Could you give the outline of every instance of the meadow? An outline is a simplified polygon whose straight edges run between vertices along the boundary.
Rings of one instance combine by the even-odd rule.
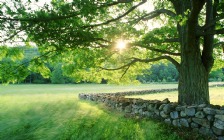
[[[173,92],[169,92],[154,94],[139,95],[127,96],[125,97],[128,98],[139,98],[147,100],[165,100],[163,99],[167,98],[172,102],[177,102],[178,98],[178,92],[176,91],[171,91]],[[224,87],[211,87],[209,91],[210,91],[210,103],[214,105],[219,105],[224,106]]]
[[[176,129],[153,120],[144,119],[140,121],[140,120],[132,118],[125,118],[123,113],[111,110],[100,104],[78,100],[78,93],[90,93],[127,91],[136,90],[158,89],[162,87],[165,88],[174,88],[178,86],[176,84],[158,85],[160,84],[144,85],[121,86],[109,85],[102,85],[86,84],[84,85],[10,85],[6,86],[0,85],[0,139],[3,140],[76,140],[159,140],[157,139],[164,140],[195,139],[204,139],[198,135],[193,135],[184,130]]]

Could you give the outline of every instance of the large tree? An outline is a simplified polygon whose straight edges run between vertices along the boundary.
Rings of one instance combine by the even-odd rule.
[[[224,2],[219,0],[173,0],[153,1],[155,11],[141,10],[144,5],[151,7],[147,4],[147,0],[109,0],[105,1],[99,0],[54,0],[41,6],[35,6],[35,1],[29,0],[11,0],[1,3],[0,20],[1,40],[1,44],[12,43],[16,41],[33,42],[38,46],[43,58],[47,58],[48,61],[52,61],[60,60],[64,65],[63,67],[66,73],[74,76],[81,75],[81,81],[84,77],[93,81],[102,77],[108,80],[112,80],[116,79],[110,73],[103,71],[118,70],[119,72],[123,69],[122,78],[129,77],[128,73],[136,73],[137,68],[145,67],[139,63],[145,63],[163,60],[167,60],[173,63],[179,72],[178,102],[181,104],[196,104],[209,103],[208,75],[214,64],[214,57],[218,58],[223,43],[218,41],[223,37],[224,31],[223,23],[224,15]],[[126,40],[126,48],[120,49],[115,47],[119,39]],[[42,64],[45,60],[38,56],[31,64],[35,63],[41,66],[40,70],[44,69]],[[149,21],[159,25],[155,28],[150,28]],[[37,4],[41,4],[41,0]],[[7,56],[7,52],[3,55]]]

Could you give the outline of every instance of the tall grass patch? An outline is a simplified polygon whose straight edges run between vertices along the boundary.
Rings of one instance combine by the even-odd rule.
[[[103,139],[110,140],[115,139],[119,140],[128,139],[132,140],[163,139],[180,139],[176,133],[168,133],[165,127],[159,123],[151,121],[138,121],[134,119],[130,119],[124,118],[124,114],[121,114],[115,111],[110,111],[103,105],[79,100],[77,96],[80,93],[84,92],[93,93],[94,91],[103,92],[100,88],[101,87],[108,92],[116,92],[115,86],[89,85],[81,85],[77,86],[73,85],[18,85],[11,85],[7,86],[1,86],[0,95],[0,140],[25,140],[29,139],[54,140],[58,139],[63,140],[71,139],[72,140],[96,140]],[[131,90],[130,86],[124,86],[126,90]],[[120,86],[119,90],[122,91]]]
[[[34,140],[38,139],[45,140],[56,139],[65,140],[69,139],[80,140],[97,140],[102,139],[115,140],[113,139],[121,140],[128,139],[132,140],[139,139],[137,140],[154,139],[179,139],[178,134],[166,134],[167,130],[161,128],[161,124],[150,121],[137,121],[133,119],[125,119],[122,114],[115,112],[111,112],[106,108],[100,105],[93,103],[78,100],[77,95],[71,94],[62,94],[20,94],[22,95],[16,94],[2,95],[0,99],[0,139],[3,140],[25,140],[30,139]]]
[[[180,133],[171,127],[151,120],[141,120],[130,118],[125,118],[124,115],[119,112],[113,111],[101,104],[90,102],[82,101],[78,99],[78,93],[87,93],[128,91],[145,89],[144,90],[158,88],[173,88],[177,85],[144,85],[126,86],[104,85],[95,85],[89,84],[91,85],[14,85],[4,86],[0,85],[0,139],[3,140],[116,140],[155,140],[153,139],[175,140],[184,139],[182,132]],[[190,138],[191,134],[184,132],[184,135]],[[200,137],[192,135],[196,139]]]

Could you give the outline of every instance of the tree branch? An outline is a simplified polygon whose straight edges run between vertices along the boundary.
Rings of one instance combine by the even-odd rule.
[[[27,22],[46,22],[58,20],[61,20],[70,18],[80,15],[80,13],[74,13],[69,15],[63,16],[56,16],[52,17],[40,18],[16,18],[4,17],[0,16],[0,20],[10,21],[14,21]]]
[[[122,75],[120,79],[124,78],[123,77],[127,72],[131,66],[130,64],[128,67],[127,65],[127,67]]]
[[[99,7],[107,7],[116,5],[122,3],[129,3],[133,1],[134,0],[118,0],[118,1],[110,3],[100,3],[101,6]]]
[[[161,9],[153,11],[149,13],[148,13],[141,17],[136,20],[138,22],[141,20],[145,21],[148,20],[152,19],[160,15],[161,14],[165,14],[172,17],[175,17],[177,15],[175,13],[169,10],[165,9]]]
[[[167,38],[165,39],[153,41],[149,41],[145,43],[156,43],[154,44],[159,43],[178,43],[179,42],[179,38]]]
[[[207,28],[211,28],[210,27],[215,25],[216,23],[217,22],[223,19],[224,19],[224,13],[223,15],[215,19],[211,22],[209,24],[205,24],[201,29],[202,30],[206,30]]]
[[[70,18],[75,17],[81,14],[82,13],[75,11],[77,12],[74,12],[68,15],[62,16],[58,16],[60,15],[56,16],[43,18],[13,18],[0,16],[0,20],[18,21],[23,22],[47,22],[55,20],[61,20]],[[121,3],[129,3],[133,1],[134,0],[118,0],[118,1],[110,3],[101,3],[100,6],[96,7],[99,9],[100,8],[113,6]],[[146,1],[147,0],[143,0],[142,2]]]
[[[134,10],[138,7],[146,2],[148,0],[141,0],[143,1],[138,4],[132,7],[127,11],[121,15],[117,17],[106,21],[98,24],[94,24],[86,26],[82,26],[82,28],[90,28],[99,26],[106,25],[112,22],[114,22],[124,17]]]
[[[211,35],[220,34],[224,34],[224,28],[216,30],[212,31],[209,31],[205,32],[201,30],[197,30],[197,36],[202,36]]]
[[[2,40],[2,42],[0,39],[0,43],[3,43],[9,40],[11,40],[17,35],[24,30],[20,30],[18,31],[17,31],[12,35],[7,38]]]
[[[161,56],[159,57],[150,59],[146,59],[132,58],[132,60],[128,63],[124,65],[117,68],[111,68],[113,69],[100,67],[105,70],[118,70],[123,69],[129,67],[134,64],[138,62],[146,63],[153,62],[165,59],[169,61],[175,65],[178,71],[179,71],[180,64],[175,60],[171,57],[169,56]]]
[[[220,45],[224,45],[224,42],[217,42],[219,43],[215,43],[213,46],[213,48],[219,47]]]
[[[143,45],[142,45],[138,43],[136,43],[132,44],[140,47],[145,48],[149,50],[154,51],[165,54],[176,56],[180,56],[182,54],[180,53],[170,52],[170,51],[158,49],[156,48]]]
[[[181,53],[176,53],[164,50],[158,49],[151,47],[146,47],[146,49],[148,49],[152,51],[155,51],[160,53],[165,54],[176,56],[181,56]]]

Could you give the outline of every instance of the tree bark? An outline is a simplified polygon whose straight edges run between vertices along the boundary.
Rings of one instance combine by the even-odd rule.
[[[177,27],[179,35],[181,51],[181,61],[179,70],[179,74],[178,97],[178,103],[184,105],[201,104],[205,103],[206,104],[210,103],[209,98],[208,75],[209,73],[206,69],[204,63],[203,65],[200,47],[200,41],[199,43],[200,37],[199,38],[196,34],[198,25],[198,17],[201,10],[205,3],[205,1],[204,0],[200,1],[193,1],[183,0],[185,1],[177,0],[173,0],[172,2],[175,8],[175,10],[178,16],[179,15],[186,16],[185,11],[190,10],[187,23],[183,25],[178,25]]]
[[[178,103],[183,105],[202,104],[208,104],[210,103],[209,96],[208,77],[208,73],[204,67],[204,66],[197,57],[196,57],[192,55],[186,54],[188,58],[186,61],[183,57],[182,63],[180,69],[179,76],[178,95]]]

